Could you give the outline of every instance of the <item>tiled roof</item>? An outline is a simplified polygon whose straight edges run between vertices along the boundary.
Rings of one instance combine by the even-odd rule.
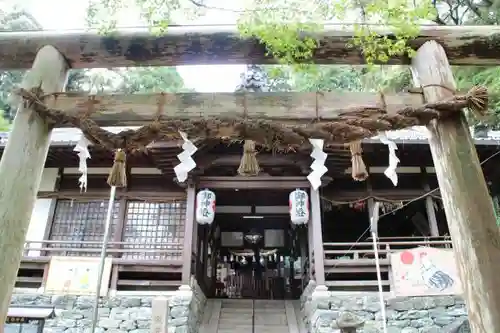
[[[395,141],[397,143],[409,143],[418,144],[427,143],[426,133],[425,135],[426,127],[415,127],[408,129],[392,131],[387,133],[388,138]],[[81,132],[79,129],[71,128],[58,128],[53,130],[51,138],[51,145],[75,145],[80,138]],[[500,144],[500,131],[488,131],[486,136],[476,136],[475,139],[477,145],[495,145]],[[136,129],[139,127],[105,127],[106,130],[116,133],[128,129]],[[8,133],[4,132],[0,132],[0,146],[4,146],[8,138]],[[380,142],[376,136],[372,138],[365,140],[368,143],[376,143]]]

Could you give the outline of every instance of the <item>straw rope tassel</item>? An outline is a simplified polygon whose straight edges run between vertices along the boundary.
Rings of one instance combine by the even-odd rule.
[[[363,181],[367,179],[368,173],[364,162],[362,156],[362,152],[361,141],[356,141],[351,143],[350,144],[350,150],[352,158],[352,178],[357,181]]]
[[[110,186],[121,187],[127,187],[126,162],[126,156],[125,152],[121,149],[117,149],[115,153],[114,162],[109,175],[107,182]]]
[[[260,168],[256,156],[255,146],[255,142],[251,140],[245,140],[243,148],[243,155],[241,160],[240,165],[237,171],[239,175],[244,176],[255,176],[259,174]]]

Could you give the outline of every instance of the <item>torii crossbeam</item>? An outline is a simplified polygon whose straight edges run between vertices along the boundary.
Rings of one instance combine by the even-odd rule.
[[[146,66],[170,66],[204,64],[272,64],[277,62],[267,52],[266,47],[255,39],[242,39],[235,25],[179,26],[169,27],[167,32],[162,35],[152,35],[148,29],[123,29],[106,36],[95,31],[73,30],[61,33],[56,31],[14,32],[0,32],[0,69],[27,69],[31,67],[38,50],[45,45],[51,45],[63,54],[72,68],[100,68]],[[409,43],[415,50],[428,40],[435,40],[441,43],[447,53],[451,65],[500,65],[500,26],[443,26],[430,25],[421,27],[420,36]],[[364,59],[360,50],[346,46],[354,34],[354,25],[326,24],[323,33],[316,35],[321,45],[313,54],[314,62],[318,64],[364,64]],[[371,29],[383,35],[392,35],[387,28],[373,25]],[[404,57],[390,59],[389,64],[409,64],[409,59]]]

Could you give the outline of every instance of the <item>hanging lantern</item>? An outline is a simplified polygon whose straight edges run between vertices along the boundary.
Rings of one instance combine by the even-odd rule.
[[[309,201],[307,192],[297,189],[290,193],[289,200],[289,206],[290,212],[291,222],[296,225],[307,224],[309,217]]]
[[[196,221],[200,224],[212,224],[214,220],[215,216],[215,212],[216,198],[215,193],[207,189],[205,189],[198,192],[196,198]]]

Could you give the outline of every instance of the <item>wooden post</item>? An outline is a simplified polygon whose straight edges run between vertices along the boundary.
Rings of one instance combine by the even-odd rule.
[[[184,239],[183,254],[182,261],[183,259],[182,274],[182,285],[188,285],[190,284],[192,257],[193,232],[195,221],[194,222],[195,204],[196,190],[194,184],[189,184],[187,188],[187,196],[186,213],[185,226]]]
[[[125,225],[127,221],[127,199],[122,197],[119,201],[119,205],[118,218],[117,224],[115,227],[113,239],[112,241],[117,243],[122,242]],[[111,246],[116,249],[120,249],[124,246],[120,244],[115,244]],[[114,253],[113,256],[117,258],[122,257],[122,253]],[[131,177],[127,177],[127,183],[130,187],[130,181]],[[124,189],[125,191],[128,189]]]
[[[322,234],[322,221],[320,200],[319,189],[315,190],[311,187],[311,221],[309,231],[312,235],[312,244],[308,245],[313,247],[314,255],[314,261],[315,279],[318,286],[325,286],[324,259],[324,254]]]
[[[307,232],[307,239],[308,255],[309,261],[308,259],[309,270],[308,268],[309,274],[309,278],[310,280],[314,279],[314,250],[313,246],[314,242],[313,241],[312,220],[310,220],[309,225]]]
[[[437,237],[440,235],[434,205],[434,199],[430,196],[425,197],[426,210],[428,219],[430,235],[433,237]],[[425,167],[421,167],[421,171],[422,177],[423,188],[425,192],[430,192],[430,187],[428,181],[428,175]]]
[[[437,237],[440,235],[437,221],[435,209],[434,204],[434,200],[431,196],[427,196],[425,199],[426,208],[429,226],[430,234],[433,237]],[[426,192],[430,192],[430,188],[428,184],[424,184],[424,189]]]
[[[478,333],[493,332],[500,332],[500,284],[497,275],[500,270],[500,239],[493,209],[472,137],[463,113],[458,113],[453,116],[431,122],[428,127],[430,133],[429,144],[433,158],[455,254],[458,269],[462,282],[464,294],[468,310],[468,316],[472,332]],[[429,102],[440,100],[451,96],[456,87],[446,55],[441,45],[434,41],[429,41],[421,46],[413,60],[412,71],[415,83],[423,88],[425,98]]]
[[[21,104],[18,109],[9,138],[0,163],[0,265],[1,269],[0,288],[0,323],[4,323],[6,318],[12,292],[19,267],[25,239],[49,147],[51,131],[43,120],[30,109]],[[64,57],[53,46],[45,46],[38,51],[31,70],[22,81],[22,88],[29,89],[40,86],[45,93],[59,92],[63,90],[67,77],[68,65]]]

